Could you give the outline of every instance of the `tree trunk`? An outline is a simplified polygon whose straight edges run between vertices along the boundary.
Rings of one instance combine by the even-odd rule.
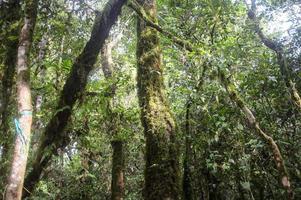
[[[20,24],[19,22],[21,17],[20,12],[20,0],[11,0],[7,2],[4,2],[1,6],[0,14],[1,18],[0,26],[1,32],[0,39],[2,38],[4,39],[0,41],[3,45],[3,49],[5,50],[4,56],[1,60],[1,65],[3,60],[4,74],[1,80],[2,80],[1,106],[0,110],[1,120],[1,125],[0,130],[2,151],[0,169],[0,188],[4,188],[4,184],[6,180],[6,174],[7,174],[10,157],[11,154],[9,152],[11,144],[12,144],[13,136],[9,129],[10,111],[9,106],[11,98],[11,93],[14,81],[15,68],[16,62],[19,37],[20,26],[15,26],[16,23]]]
[[[31,135],[32,113],[30,81],[29,55],[33,36],[33,35],[37,14],[38,0],[26,0],[25,3],[25,15],[24,24],[21,31],[20,35],[18,51],[17,56],[18,56],[16,68],[17,70],[17,95],[18,105],[19,119],[15,121],[16,125],[17,137],[15,143],[12,165],[10,174],[9,174],[6,194],[5,197],[6,200],[17,200],[21,199],[25,172],[27,161]]]
[[[159,199],[180,199],[180,193],[179,174],[178,147],[176,143],[176,123],[169,108],[169,105],[166,98],[163,76],[163,69],[161,65],[161,53],[158,32],[154,29],[150,27],[142,20],[138,19],[137,26],[137,61],[138,67],[137,78],[139,103],[141,108],[141,119],[144,130],[144,134],[146,138],[146,161],[145,178],[144,199],[150,200]],[[150,0],[144,1],[140,0],[139,2],[143,7],[153,22],[157,22],[156,12],[156,4],[154,0]]]
[[[63,133],[66,126],[70,118],[72,109],[76,101],[82,94],[86,86],[88,74],[92,69],[97,59],[97,57],[107,37],[112,26],[117,19],[126,0],[110,0],[106,5],[102,12],[97,14],[90,38],[83,50],[74,63],[65,84],[57,106],[56,112],[46,127],[38,149],[36,157],[34,159],[32,169],[27,176],[25,180],[25,186],[28,191],[24,190],[24,197],[29,196],[37,183],[43,170],[49,162],[52,156],[57,150],[59,148],[65,147],[68,143],[66,141],[63,145],[62,143],[65,137]]]
[[[194,194],[193,196],[192,177],[192,173],[190,167],[191,163],[192,149],[191,144],[192,146],[192,140],[190,132],[190,112],[191,102],[188,102],[186,108],[185,134],[186,132],[185,139],[185,150],[184,161],[183,165],[184,165],[183,185],[183,190],[184,200],[193,200]]]
[[[108,81],[110,83],[107,98],[107,110],[106,110],[108,118],[108,136],[113,137],[113,141],[111,143],[113,152],[112,167],[111,193],[111,200],[120,200],[124,199],[124,168],[125,168],[124,164],[123,141],[119,140],[115,140],[114,137],[116,137],[118,129],[117,116],[114,112],[113,105],[113,99],[115,95],[116,89],[116,83],[114,80],[113,59],[112,58],[112,48],[116,45],[119,38],[115,38],[113,41],[109,41],[104,45],[102,49],[101,54],[102,69],[105,77]]]
[[[236,90],[234,85],[230,85],[230,81],[227,79],[223,73],[222,72],[220,77],[221,81],[228,93],[230,98],[233,102],[237,104],[237,105],[241,111],[246,117],[250,126],[253,128],[260,138],[262,138],[264,142],[266,142],[271,150],[274,157],[274,160],[279,174],[280,180],[282,187],[286,190],[287,194],[287,199],[293,199],[293,193],[290,182],[288,173],[286,169],[284,161],[278,146],[272,137],[265,133],[261,128],[257,120],[250,109],[247,106],[239,96]]]
[[[111,188],[112,192],[111,199],[114,200],[123,200],[124,198],[124,158],[123,141],[112,141],[111,143],[113,151],[112,170],[112,177]]]
[[[141,19],[142,20],[144,21],[146,25],[155,29],[164,35],[176,44],[181,47],[191,52],[198,52],[196,48],[194,48],[192,44],[188,41],[185,40],[178,37],[172,33],[164,29],[160,26],[159,26],[157,22],[153,20],[153,18],[147,14],[142,6],[135,0],[131,0],[130,2],[129,0],[128,6],[134,10]],[[142,0],[139,1],[142,2]]]

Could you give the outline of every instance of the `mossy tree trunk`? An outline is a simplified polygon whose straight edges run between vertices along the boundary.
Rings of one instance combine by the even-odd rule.
[[[111,28],[116,21],[121,11],[122,6],[125,4],[126,0],[109,0],[102,12],[98,12],[93,26],[91,35],[83,50],[74,62],[70,73],[66,81],[58,103],[56,111],[46,127],[32,165],[32,169],[26,177],[25,182],[26,191],[25,189],[23,197],[29,196],[38,182],[41,174],[43,170],[49,163],[53,154],[57,151],[58,148],[64,148],[68,143],[64,134],[64,130],[70,119],[72,109],[78,99],[84,91],[87,83],[87,78],[90,71],[92,70],[98,55],[108,35]]]
[[[124,167],[125,169],[124,162],[124,145],[122,140],[118,140],[116,136],[117,136],[119,128],[118,117],[117,113],[114,113],[113,98],[114,100],[116,89],[116,82],[114,79],[114,72],[112,54],[112,49],[117,43],[120,38],[117,37],[111,40],[113,41],[108,40],[108,41],[103,47],[101,51],[101,59],[102,69],[105,77],[109,83],[109,88],[107,94],[107,106],[106,110],[108,123],[108,134],[112,139],[111,145],[113,153],[112,166],[112,170],[111,177],[112,175],[111,184],[111,200],[120,200],[124,199],[124,185],[125,187],[124,178]]]
[[[29,57],[30,51],[37,14],[38,0],[25,0],[25,15],[24,24],[20,33],[18,50],[17,55],[17,63],[16,67],[17,71],[17,95],[19,118],[16,123],[20,123],[17,131],[17,136],[15,142],[11,171],[8,178],[7,188],[5,196],[5,200],[17,200],[21,199],[26,166],[27,162],[31,134],[32,116],[32,104],[31,100],[30,79]]]
[[[19,33],[20,29],[20,20],[21,16],[20,11],[21,6],[20,4],[20,0],[10,0],[2,3],[0,11],[0,32],[1,30],[0,39],[0,44],[4,51],[4,56],[0,59],[1,61],[0,65],[4,64],[3,65],[4,72],[1,78],[2,82],[1,105],[0,111],[1,119],[1,123],[0,132],[2,151],[0,167],[0,188],[4,188],[2,184],[4,184],[6,180],[6,176],[8,168],[10,153],[9,154],[10,147],[12,143],[12,138],[13,134],[11,133],[9,128],[10,110],[9,106],[11,99],[12,90],[14,81],[15,67],[17,55]]]
[[[161,53],[158,32],[154,29],[146,24],[144,20],[138,19],[137,26],[137,61],[138,67],[137,78],[139,102],[141,109],[141,119],[144,129],[144,133],[146,140],[146,161],[145,178],[144,199],[150,200],[159,199],[180,199],[180,194],[178,152],[176,142],[176,124],[169,107],[166,96],[163,78],[163,68],[161,64]],[[145,10],[147,14],[152,21],[157,22],[156,12],[156,2],[153,0],[140,0],[139,3]]]

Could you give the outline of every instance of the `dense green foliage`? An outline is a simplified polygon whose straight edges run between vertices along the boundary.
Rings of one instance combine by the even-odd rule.
[[[301,111],[294,103],[281,73],[276,53],[265,46],[254,30],[254,23],[247,17],[248,10],[243,1],[225,0],[157,0],[158,14],[158,23],[162,29],[193,45],[193,51],[188,51],[176,44],[167,35],[159,34],[163,60],[162,65],[166,92],[178,129],[176,136],[179,141],[180,171],[183,176],[183,161],[186,156],[191,177],[191,199],[280,199],[286,199],[285,191],[281,186],[272,153],[266,143],[257,136],[237,105],[231,101],[227,92],[219,80],[219,73],[223,72],[232,83],[245,103],[254,114],[261,126],[278,144],[289,175],[296,200],[301,198]],[[145,158],[145,140],[140,119],[140,110],[137,94],[136,28],[137,14],[130,8],[124,5],[121,17],[111,31],[108,40],[112,41],[122,34],[112,52],[114,73],[112,79],[106,79],[102,71],[100,58],[97,62],[89,76],[86,90],[78,99],[64,133],[63,148],[59,148],[49,165],[45,168],[40,181],[29,199],[109,199],[111,194],[112,149],[111,142],[116,140],[124,142],[125,166],[125,199],[134,200],[143,198]],[[106,2],[99,0],[55,0],[39,2],[38,16],[31,53],[31,82],[34,113],[32,142],[27,170],[31,171],[31,166],[42,132],[52,115],[57,112],[56,105],[75,58],[79,55],[90,35],[95,13],[100,12]],[[283,46],[292,78],[298,91],[301,91],[301,3],[296,0],[257,0],[257,18],[265,35]],[[5,52],[4,41],[17,39],[7,35],[5,17],[0,17],[0,72],[1,78],[5,76],[4,68]],[[13,86],[9,120],[12,135],[14,131],[13,119],[16,115],[15,86]],[[111,103],[112,108],[108,109],[112,84],[116,85],[116,93]],[[115,116],[114,121],[116,134],[110,136],[112,114]],[[190,154],[185,154],[187,143]],[[0,164],[7,162],[1,157]],[[18,25],[11,23],[11,29]],[[5,89],[1,83],[1,92]],[[186,115],[189,104],[189,116]],[[0,193],[4,192],[4,188],[0,188]]]

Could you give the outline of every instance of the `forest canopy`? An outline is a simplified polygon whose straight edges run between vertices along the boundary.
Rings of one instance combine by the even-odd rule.
[[[140,200],[260,200],[301,199],[301,4],[298,0],[106,0],[0,0],[0,195],[3,200],[38,199],[94,200]]]

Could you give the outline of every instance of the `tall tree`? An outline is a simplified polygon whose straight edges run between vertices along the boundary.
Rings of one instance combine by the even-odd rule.
[[[102,69],[105,77],[108,81],[110,83],[109,88],[107,102],[106,101],[107,106],[106,111],[109,125],[108,126],[108,131],[109,137],[113,138],[111,144],[113,152],[112,161],[112,170],[111,191],[111,200],[120,200],[124,199],[124,166],[124,145],[122,140],[118,140],[116,136],[118,133],[118,114],[114,110],[113,103],[113,99],[115,95],[116,89],[116,81],[114,77],[113,61],[112,56],[112,49],[117,43],[121,34],[111,41],[109,39],[103,47],[101,51],[101,57]]]
[[[5,183],[6,176],[8,164],[9,156],[10,154],[8,153],[12,139],[12,135],[9,129],[9,121],[10,111],[9,106],[11,99],[11,95],[13,86],[15,71],[15,67],[17,55],[19,33],[20,29],[20,21],[21,15],[20,11],[21,9],[20,0],[11,0],[2,3],[0,7],[0,32],[1,30],[0,38],[0,42],[4,51],[3,58],[0,59],[3,64],[4,71],[2,79],[1,106],[0,110],[1,124],[0,130],[1,138],[2,154],[1,158],[0,171],[0,187],[1,189],[1,184]]]
[[[66,81],[57,106],[57,112],[55,113],[46,127],[45,131],[33,162],[32,170],[30,171],[25,180],[25,186],[27,190],[24,190],[24,197],[29,196],[31,192],[40,178],[40,176],[45,166],[50,162],[52,155],[56,152],[58,148],[62,147],[62,141],[64,138],[64,129],[70,119],[72,108],[84,90],[87,83],[87,78],[90,71],[92,70],[98,55],[108,35],[111,28],[112,27],[121,11],[122,6],[125,4],[126,0],[110,0],[106,5],[102,13],[98,12],[93,26],[91,36],[80,55],[77,58],[73,64],[70,74]]]
[[[137,60],[138,70],[137,75],[138,95],[141,112],[141,119],[144,129],[144,133],[146,140],[146,155],[145,178],[144,199],[180,199],[178,152],[176,144],[176,133],[177,129],[175,120],[170,110],[166,96],[163,78],[163,67],[161,63],[161,54],[158,31],[147,25],[144,20],[138,18],[137,27]],[[152,21],[157,22],[157,9],[155,0],[140,0],[139,3],[145,10],[147,14]]]
[[[16,200],[21,199],[25,173],[29,149],[30,139],[31,135],[32,115],[32,104],[31,100],[30,79],[30,67],[29,58],[33,35],[34,30],[37,16],[38,0],[25,0],[25,13],[24,24],[21,30],[19,38],[19,43],[17,57],[17,63],[16,67],[17,71],[17,95],[18,107],[19,119],[15,119],[17,136],[15,142],[13,158],[11,170],[8,179],[7,189],[5,197],[6,200]]]
[[[192,200],[194,195],[193,196],[192,178],[191,163],[192,145],[192,137],[190,127],[190,117],[191,101],[188,101],[186,107],[185,126],[185,151],[183,165],[184,170],[183,177],[183,196],[185,200]]]

